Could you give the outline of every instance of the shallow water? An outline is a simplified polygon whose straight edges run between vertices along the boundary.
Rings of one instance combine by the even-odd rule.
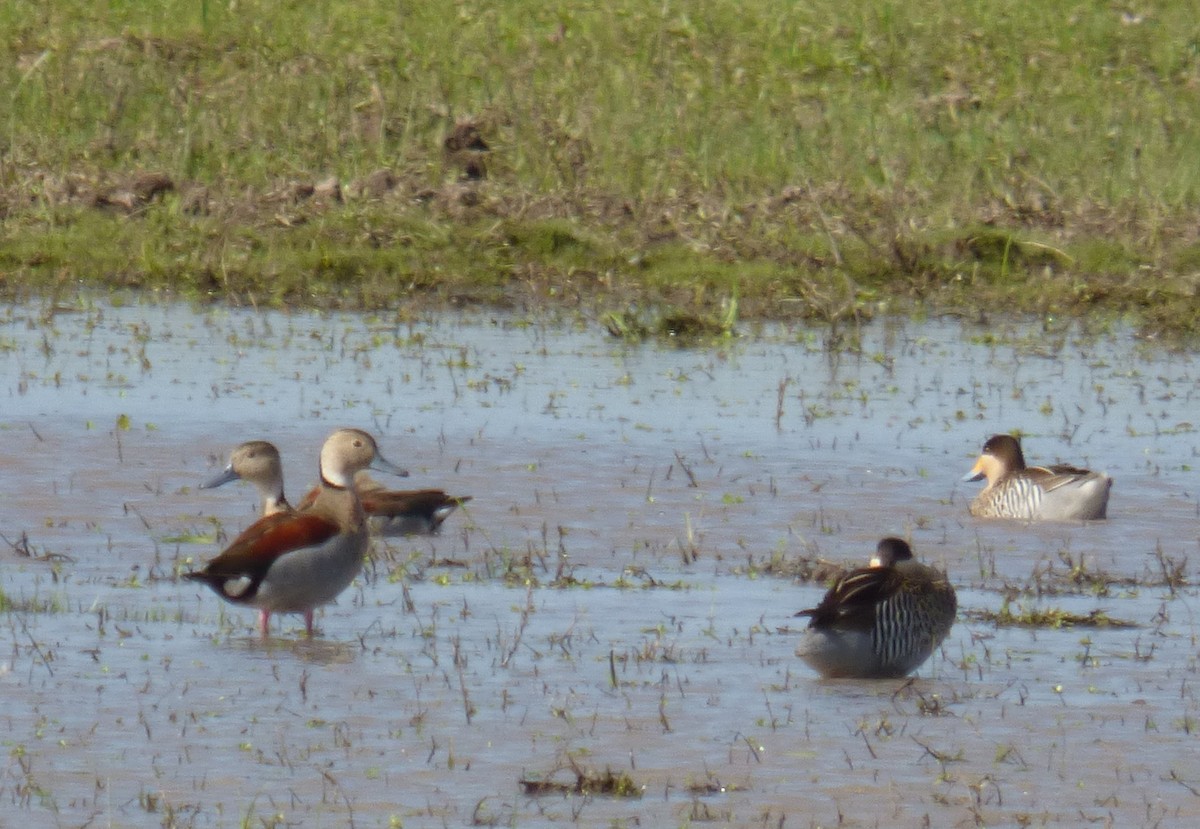
[[[377,318],[98,305],[77,313],[11,308],[0,327],[6,369],[1,427],[8,486],[0,511],[0,590],[14,608],[0,615],[0,735],[7,753],[0,784],[0,814],[30,826],[736,825],[1043,825],[1194,826],[1200,812],[1196,644],[1197,434],[1192,422],[1200,376],[1195,355],[1160,351],[1122,331],[1086,335],[1071,327],[883,321],[864,328],[860,353],[826,348],[819,332],[779,327],[711,350],[617,344],[596,326],[484,316],[443,317],[400,324]],[[293,498],[315,479],[315,452],[328,431],[346,424],[372,429],[387,457],[413,471],[403,486],[437,486],[476,497],[437,537],[382,541],[364,578],[317,617],[321,635],[306,642],[294,616],[266,643],[254,636],[255,615],[178,578],[252,520],[257,500],[248,486],[196,491],[241,440],[266,436],[281,446]],[[882,534],[905,534],[923,559],[947,568],[960,594],[959,624],[914,682],[819,682],[792,655],[800,629],[791,613],[818,601],[822,586],[789,577],[801,557],[859,565]],[[965,505],[979,485],[959,483],[990,432],[1022,428],[1030,462],[1066,460],[1115,475],[1109,521],[1032,526],[970,520]],[[1009,606],[1107,613],[1130,628],[999,628],[979,615]],[[641,797],[523,793],[522,779],[575,782],[573,769],[626,774]]]

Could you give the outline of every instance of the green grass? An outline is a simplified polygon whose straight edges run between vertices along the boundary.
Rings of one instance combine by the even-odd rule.
[[[542,4],[519,0],[453,3],[83,2],[65,2],[0,7],[0,275],[10,295],[93,286],[144,286],[242,302],[388,307],[409,301],[546,301],[621,307],[632,298],[710,313],[736,295],[742,316],[829,315],[820,298],[850,290],[863,308],[923,303],[936,310],[995,308],[1038,313],[1103,312],[1185,335],[1194,323],[1200,174],[1191,150],[1200,144],[1200,25],[1186,4],[1162,4],[1138,18],[1116,6],[1057,2],[769,2]],[[442,149],[456,123],[470,121],[488,143],[485,181],[462,182],[462,158]],[[147,172],[165,176],[174,187],[147,200],[122,197]],[[380,168],[392,171],[394,186],[364,195],[358,185]],[[307,188],[333,176],[346,198],[310,196]]]
[[[1138,623],[1109,616],[1104,610],[1097,609],[1085,614],[1072,613],[1056,608],[1019,607],[1015,609],[1006,601],[999,611],[974,611],[970,614],[972,619],[994,623],[998,627],[1068,628],[1077,627],[1118,628],[1136,628]]]

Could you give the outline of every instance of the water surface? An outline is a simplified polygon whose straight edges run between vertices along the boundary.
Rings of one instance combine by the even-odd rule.
[[[879,321],[861,330],[861,348],[828,348],[822,332],[779,326],[703,350],[616,343],[596,325],[480,314],[399,322],[380,317],[100,305],[55,315],[30,305],[9,309],[0,327],[5,369],[0,426],[8,483],[0,509],[0,590],[12,608],[0,615],[0,735],[8,755],[0,781],[2,813],[33,826],[758,825],[1194,825],[1200,813],[1196,672],[1197,436],[1193,422],[1200,377],[1194,355],[1159,350],[1122,330],[1088,334],[1070,326]],[[248,486],[196,491],[240,440],[264,437],[280,445],[293,498],[315,480],[317,447],[334,427],[370,428],[388,457],[413,471],[405,486],[437,486],[476,498],[438,537],[381,541],[363,579],[318,616],[319,637],[305,641],[299,617],[286,617],[269,642],[254,636],[255,615],[178,578],[252,521],[257,499]],[[960,619],[943,648],[912,682],[820,682],[792,656],[800,628],[791,613],[819,601],[823,585],[793,579],[799,561],[861,564],[882,534],[906,535],[923,558],[947,569],[960,594]],[[1066,461],[1107,470],[1116,478],[1108,522],[1031,525],[971,520],[965,506],[979,485],[960,482],[989,433],[1021,428],[1030,462]],[[981,615],[1008,607],[1108,613],[1129,628],[999,628]],[[525,795],[521,780],[574,781],[577,770],[627,775],[643,796]]]

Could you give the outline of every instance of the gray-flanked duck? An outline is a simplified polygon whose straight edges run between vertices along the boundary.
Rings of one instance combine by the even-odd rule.
[[[910,545],[902,539],[891,537],[880,540],[870,566],[854,570],[838,579],[817,606],[795,615],[811,617],[795,654],[824,678],[901,678],[920,667],[951,631],[957,611],[956,595],[945,574],[914,559]]]
[[[472,500],[472,496],[454,496],[441,489],[390,490],[363,471],[356,473],[354,485],[368,518],[370,529],[377,534],[388,536],[427,535],[438,533],[446,519],[459,507]],[[245,442],[233,450],[229,463],[222,472],[200,485],[201,489],[218,487],[236,480],[244,480],[254,485],[261,496],[263,516],[291,509],[284,493],[283,473],[279,450],[269,441],[254,440]],[[307,507],[316,497],[320,488],[314,488],[301,499],[300,508]],[[409,474],[402,470],[399,474],[403,477]]]
[[[381,457],[372,435],[357,429],[339,429],[326,439],[319,456],[320,483],[316,497],[301,509],[277,512],[260,518],[200,570],[185,574],[184,579],[202,581],[227,601],[259,608],[259,633],[268,636],[271,613],[294,612],[303,614],[307,635],[313,635],[313,608],[333,601],[361,572],[369,541],[366,516],[353,484],[356,473],[369,467],[399,475],[403,470]]]
[[[974,481],[986,479],[986,486],[969,504],[970,514],[977,517],[1029,520],[1088,520],[1105,519],[1112,479],[1109,475],[1064,464],[1027,467],[1019,440],[1012,435],[998,434],[987,439],[977,462],[963,480]]]

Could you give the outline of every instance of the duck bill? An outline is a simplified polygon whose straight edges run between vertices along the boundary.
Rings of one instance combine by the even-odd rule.
[[[985,472],[983,468],[983,459],[981,457],[967,474],[962,479],[963,482],[973,482],[983,480],[985,476]]]
[[[216,488],[240,478],[240,475],[234,471],[232,465],[229,465],[219,474],[201,484],[198,488],[205,489]]]
[[[409,471],[392,463],[377,453],[375,458],[370,465],[369,468],[382,472],[390,473],[399,477],[409,477]]]

